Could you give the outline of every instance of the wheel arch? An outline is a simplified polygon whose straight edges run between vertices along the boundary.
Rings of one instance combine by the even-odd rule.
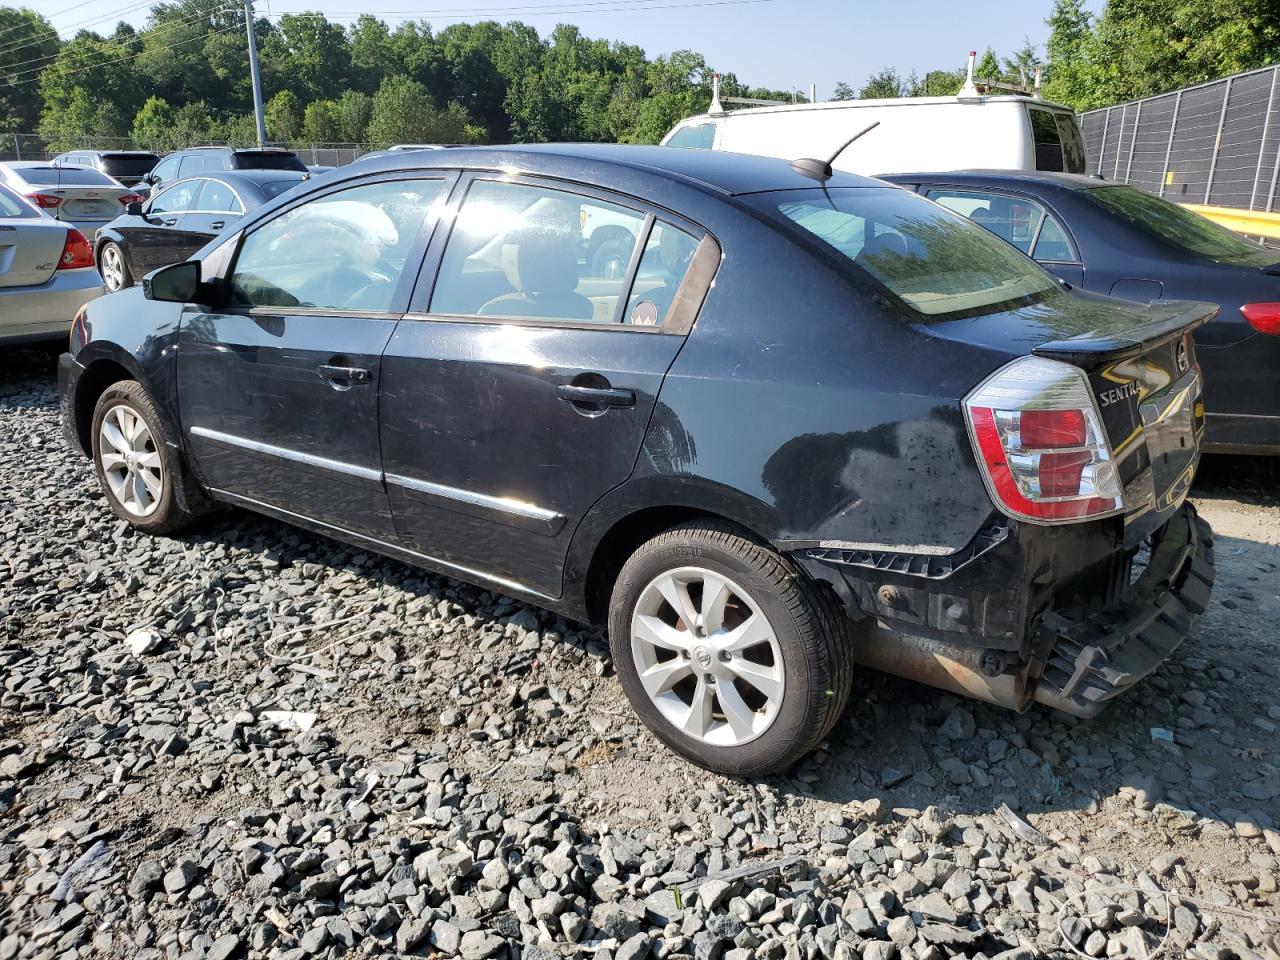
[[[106,349],[107,345],[97,341],[94,345],[94,356],[86,360],[78,358],[84,370],[77,379],[73,403],[73,421],[77,438],[84,454],[90,456],[92,449],[92,426],[93,412],[99,398],[113,384],[128,380],[136,380],[146,385],[134,359],[122,348]]]

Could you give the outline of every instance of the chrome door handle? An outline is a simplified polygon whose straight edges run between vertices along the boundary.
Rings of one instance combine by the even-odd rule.
[[[623,388],[577,386],[570,384],[563,384],[556,387],[556,393],[559,398],[575,404],[591,404],[609,407],[630,407],[635,405],[636,397],[634,390]]]
[[[170,218],[162,221],[163,225],[170,226],[175,225],[177,221],[177,218]]]
[[[368,369],[355,367],[326,364],[321,364],[317,368],[322,377],[335,385],[348,386],[355,384],[369,383],[372,375]]]
[[[213,222],[209,224],[210,229],[217,230],[222,229],[225,225],[225,221],[220,220]]]

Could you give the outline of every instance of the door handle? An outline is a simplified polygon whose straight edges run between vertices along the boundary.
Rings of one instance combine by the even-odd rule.
[[[557,396],[561,399],[574,404],[601,405],[607,407],[630,407],[636,405],[636,391],[626,388],[578,386],[570,384],[563,384],[556,387]]]
[[[175,225],[177,221],[177,218],[169,218],[162,221],[163,225],[170,226]]]
[[[371,379],[370,370],[363,368],[325,364],[320,364],[317,369],[322,377],[335,385],[342,386],[348,386],[355,384],[369,383]]]
[[[222,229],[225,225],[225,220],[213,221],[215,222],[210,223],[209,227],[214,230],[218,230]]]

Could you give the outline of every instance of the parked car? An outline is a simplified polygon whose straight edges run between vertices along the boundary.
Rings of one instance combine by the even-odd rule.
[[[1265,248],[1191,211],[1133,187],[1085,177],[1056,174],[966,171],[953,174],[905,174],[885,177],[970,218],[1019,248],[1073,287],[1135,301],[1192,298],[1220,304],[1219,317],[1196,332],[1197,355],[1205,376],[1206,449],[1213,452],[1280,455],[1280,250]]]
[[[1184,301],[1139,306],[1068,291],[1032,261],[958,215],[886,184],[840,173],[820,184],[778,160],[653,146],[550,145],[426,152],[340,170],[248,215],[233,236],[85,308],[58,371],[68,441],[91,458],[112,511],[142,532],[175,532],[214,501],[239,505],[610,628],[613,663],[637,714],[675,751],[710,768],[749,776],[783,768],[819,743],[842,713],[857,660],[1019,709],[1035,701],[1088,717],[1167,658],[1206,606],[1213,574],[1210,531],[1185,499],[1201,450],[1200,381],[1190,332],[1217,308]],[[631,219],[636,243],[622,277],[594,275],[578,244],[580,220],[595,206]]]
[[[1072,108],[1042,100],[1038,95],[1003,94],[972,77],[973,57],[970,53],[970,76],[955,97],[924,97],[781,104],[725,110],[717,93],[708,112],[682,120],[661,140],[664,146],[729,151],[790,159],[800,156],[829,159],[836,169],[867,175],[923,169],[943,171],[976,167],[1085,173],[1086,163],[1084,141]],[[860,133],[854,145],[843,146]]]
[[[172,153],[165,156],[144,179],[153,192],[167,184],[202,174],[236,170],[286,170],[306,173],[307,167],[294,151],[277,148],[259,148],[241,149],[226,147],[198,147]]]
[[[92,242],[99,227],[113,219],[129,203],[141,199],[139,195],[103,173],[85,168],[57,167],[41,162],[13,161],[0,164],[0,182],[14,190],[55,219],[73,226]]]
[[[7,187],[0,185],[0,343],[10,343],[65,339],[73,316],[84,303],[102,293],[88,241],[78,230],[49,216]]]
[[[156,268],[184,260],[221,233],[233,232],[243,215],[309,179],[306,173],[265,170],[219,173],[175,182],[145,202],[132,203],[123,214],[99,230],[94,247],[96,261],[107,291],[119,290]]]
[[[88,168],[96,170],[114,179],[124,186],[135,187],[142,182],[145,177],[160,159],[158,155],[144,151],[100,151],[82,150],[58,155],[51,163],[55,166]]]

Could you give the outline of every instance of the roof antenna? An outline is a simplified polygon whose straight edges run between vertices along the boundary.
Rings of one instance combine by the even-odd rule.
[[[855,134],[845,142],[825,161],[812,158],[803,158],[791,161],[790,166],[796,172],[811,179],[824,183],[833,176],[832,164],[844,150],[864,135],[880,125],[881,121],[877,120]]]

